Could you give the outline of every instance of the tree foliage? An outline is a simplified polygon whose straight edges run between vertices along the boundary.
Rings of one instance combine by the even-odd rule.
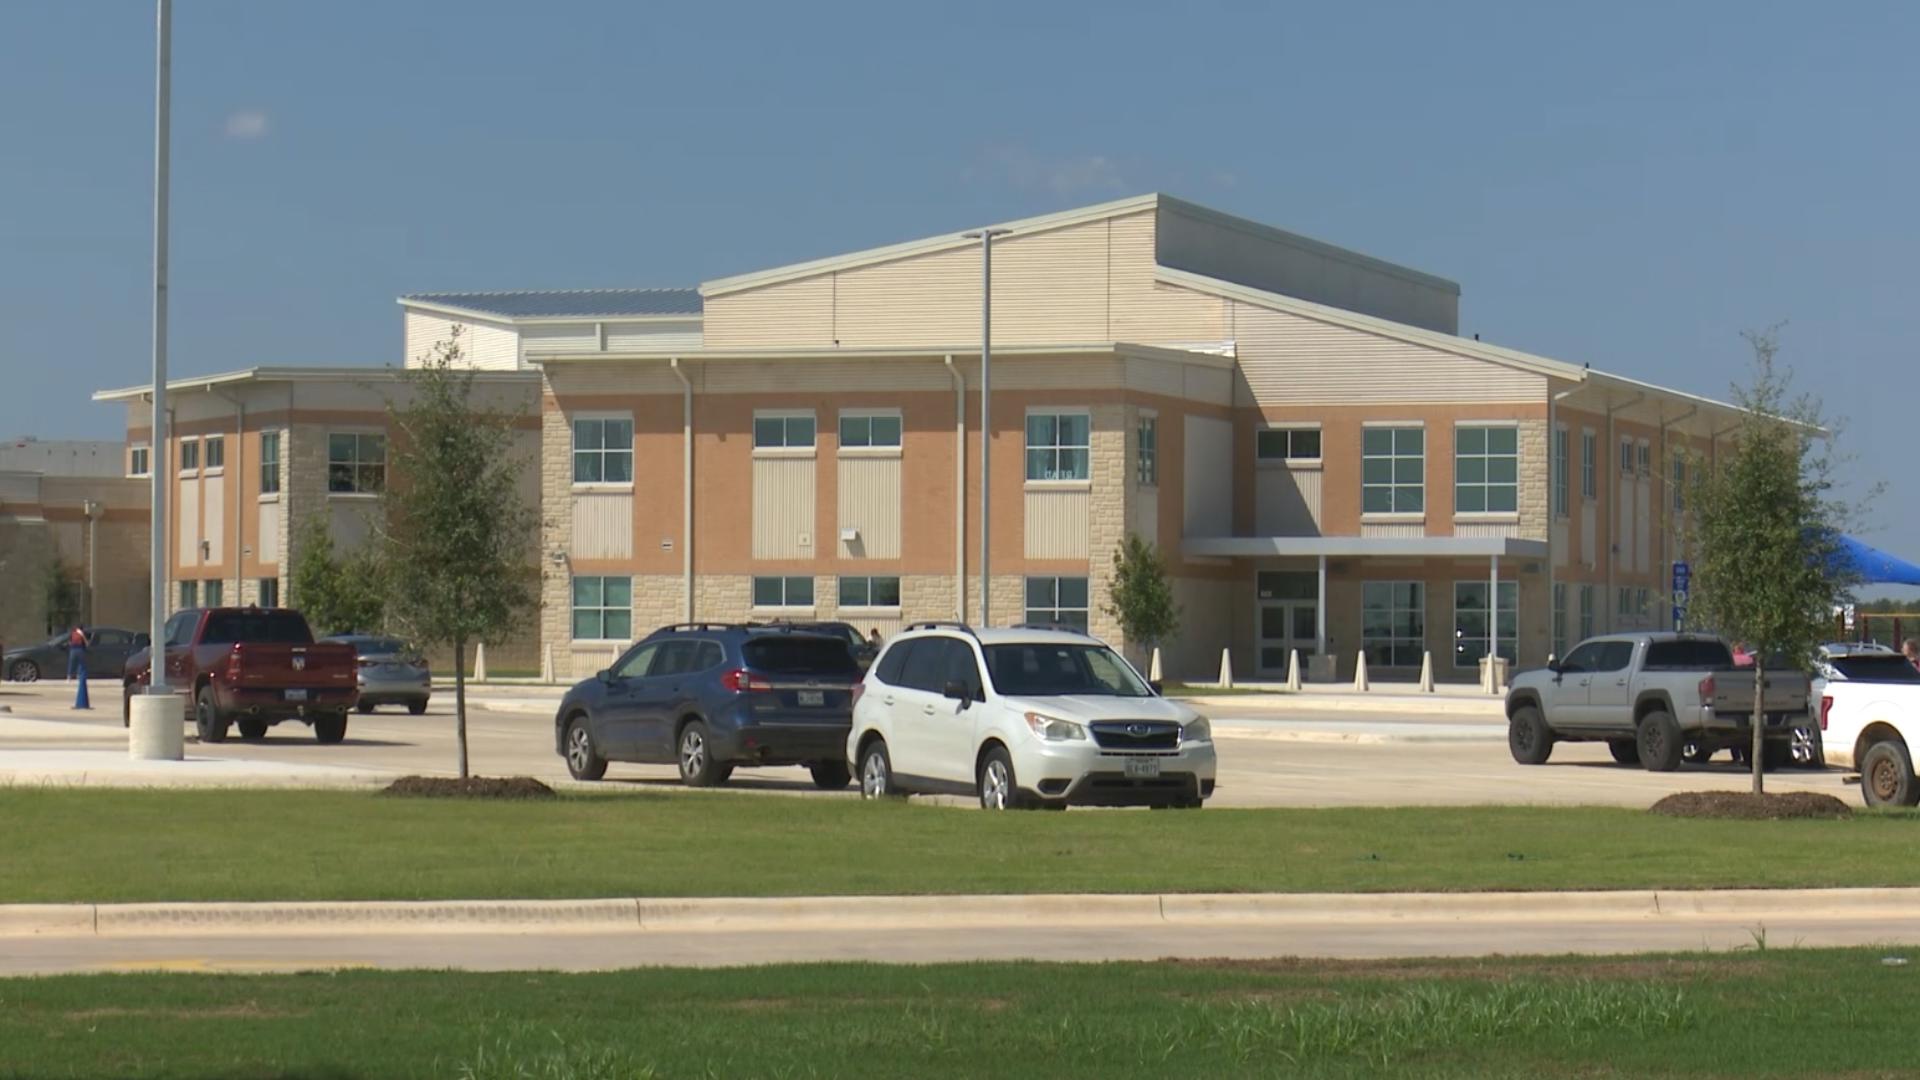
[[[78,573],[56,558],[48,563],[42,579],[43,602],[47,632],[51,633],[77,625],[81,619],[85,593],[84,585]]]
[[[377,544],[368,543],[345,557],[336,551],[328,521],[323,517],[313,517],[302,526],[298,543],[298,554],[290,570],[288,604],[299,609],[317,635],[378,631],[384,627],[386,599],[380,555]]]
[[[418,645],[451,645],[455,658],[456,726],[460,776],[468,776],[464,662],[469,644],[498,643],[537,608],[539,575],[536,562],[538,514],[519,493],[520,476],[530,465],[515,453],[512,417],[475,400],[474,372],[461,366],[460,326],[436,346],[419,367],[406,370],[407,399],[388,408],[396,436],[390,447],[390,481],[383,496],[385,557],[389,612],[395,624]]]
[[[1174,600],[1171,586],[1167,579],[1164,561],[1156,546],[1130,532],[1113,555],[1113,580],[1107,613],[1119,623],[1124,637],[1149,649],[1177,633],[1180,625],[1181,610]]]
[[[1832,635],[1834,606],[1846,600],[1858,574],[1843,554],[1841,535],[1852,513],[1835,492],[1839,462],[1817,400],[1792,392],[1792,373],[1779,367],[1777,328],[1744,334],[1753,351],[1751,382],[1732,391],[1743,413],[1729,445],[1718,454],[1714,469],[1692,468],[1691,512],[1687,518],[1694,583],[1688,618],[1748,647],[1759,659],[1755,675],[1763,679],[1768,665],[1786,663],[1806,670],[1818,645]],[[1752,753],[1755,792],[1762,790],[1762,697],[1757,694]]]

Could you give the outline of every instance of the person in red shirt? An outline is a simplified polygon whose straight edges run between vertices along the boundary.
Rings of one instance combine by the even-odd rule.
[[[68,653],[67,678],[85,678],[88,643],[87,634],[82,626],[76,625],[70,629],[68,640]]]
[[[1903,644],[1902,652],[1906,659],[1920,670],[1920,638],[1907,638]]]

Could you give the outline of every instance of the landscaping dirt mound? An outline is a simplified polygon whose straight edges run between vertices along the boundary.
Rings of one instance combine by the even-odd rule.
[[[501,799],[549,799],[557,797],[556,792],[544,783],[529,777],[471,777],[464,778],[416,776],[401,777],[383,790],[383,794],[394,796]]]
[[[1758,820],[1846,818],[1852,816],[1852,808],[1832,795],[1810,792],[1797,792],[1757,795],[1748,792],[1708,791],[1678,793],[1661,799],[1651,807],[1651,813],[1684,818]]]

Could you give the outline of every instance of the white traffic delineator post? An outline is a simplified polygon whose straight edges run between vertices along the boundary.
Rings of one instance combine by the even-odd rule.
[[[1507,688],[1507,666],[1504,659],[1496,656],[1492,660],[1489,666],[1490,673],[1489,677],[1492,683],[1491,694],[1496,696],[1503,695]]]
[[[1233,674],[1230,653],[1229,649],[1223,647],[1218,682],[1221,688],[1233,688]]]
[[[1358,692],[1368,692],[1370,688],[1366,657],[1363,650],[1357,654],[1357,660],[1353,685],[1353,689]]]
[[[1161,650],[1156,645],[1150,654],[1148,679],[1152,682],[1159,682],[1163,680]]]
[[[1299,653],[1297,649],[1291,649],[1289,653],[1289,658],[1286,683],[1286,689],[1291,692],[1297,692],[1301,690],[1302,684]]]
[[[488,678],[485,647],[484,642],[476,643],[474,670],[474,682],[479,683],[485,683]]]
[[[169,692],[160,694],[137,694],[131,698],[129,729],[129,757],[134,760],[184,760],[184,703],[179,695]]]
[[[554,679],[554,658],[553,647],[550,643],[543,648],[541,678],[543,683],[552,683]]]
[[[1426,650],[1423,654],[1423,660],[1418,689],[1422,693],[1435,693],[1431,652]]]

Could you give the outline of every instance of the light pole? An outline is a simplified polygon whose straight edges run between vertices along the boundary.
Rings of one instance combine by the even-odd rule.
[[[981,239],[982,273],[982,350],[980,395],[981,463],[980,515],[981,525],[980,548],[980,625],[990,626],[990,599],[991,577],[990,554],[990,496],[991,484],[990,461],[991,281],[991,252],[993,237],[1007,234],[1010,230],[1002,228],[988,228],[964,233],[963,238]]]

